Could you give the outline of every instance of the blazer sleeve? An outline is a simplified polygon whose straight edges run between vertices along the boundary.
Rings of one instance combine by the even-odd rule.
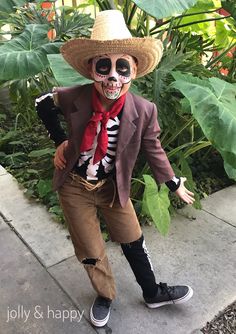
[[[157,110],[155,104],[152,104],[153,108],[151,112],[149,120],[147,125],[144,131],[142,138],[141,148],[145,155],[148,163],[150,167],[156,182],[159,183],[163,183],[168,181],[172,179],[175,175],[165,152],[162,147],[159,139],[160,133],[160,129],[157,118]]]
[[[59,117],[59,114],[63,114],[62,113],[59,107],[55,104],[52,91],[48,93],[45,93],[39,96],[35,101],[35,105],[36,111],[39,117],[42,121],[44,125],[48,132],[49,136],[54,142],[56,147],[60,145],[62,142],[68,138],[67,134],[66,134],[61,125]]]

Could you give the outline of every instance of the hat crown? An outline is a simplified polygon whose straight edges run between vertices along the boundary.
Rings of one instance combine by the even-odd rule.
[[[120,10],[107,10],[105,11],[99,12],[97,16],[96,17],[91,35],[91,39],[96,40],[105,40],[103,41],[118,39],[123,39],[132,38],[132,36],[125,23],[124,18]]]

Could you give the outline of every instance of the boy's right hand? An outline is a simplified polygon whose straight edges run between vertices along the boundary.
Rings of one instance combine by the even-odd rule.
[[[61,169],[61,170],[65,168],[66,166],[66,161],[64,155],[64,151],[68,145],[68,140],[64,140],[57,148],[54,157],[54,165],[56,169]]]

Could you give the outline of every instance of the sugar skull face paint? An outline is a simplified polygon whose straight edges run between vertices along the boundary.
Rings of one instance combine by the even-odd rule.
[[[105,97],[110,100],[115,100],[127,92],[130,86],[132,78],[135,78],[136,72],[136,66],[134,61],[132,57],[128,55],[118,54],[111,54],[109,55],[104,55],[97,57],[92,60],[92,66],[91,73],[93,78],[95,82],[95,86],[99,93]]]

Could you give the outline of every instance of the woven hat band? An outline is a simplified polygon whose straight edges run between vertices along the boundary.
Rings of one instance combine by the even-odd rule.
[[[132,36],[130,32],[126,26],[123,16],[121,12],[117,10],[107,10],[98,13],[95,21],[91,36],[91,39],[96,40],[104,40],[109,41],[107,40],[122,39],[131,38]]]

